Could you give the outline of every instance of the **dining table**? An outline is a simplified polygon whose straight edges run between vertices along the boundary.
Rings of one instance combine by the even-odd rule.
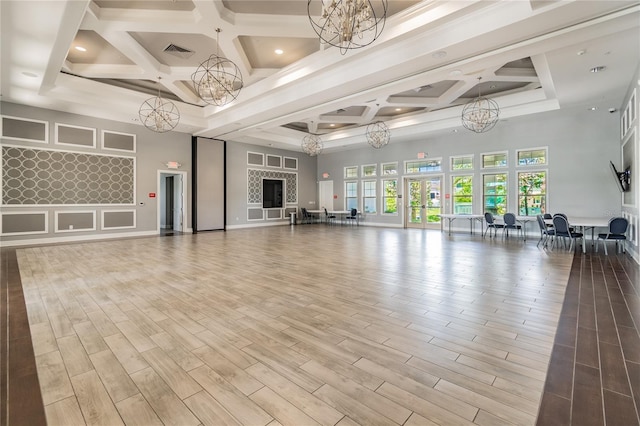
[[[584,235],[588,229],[591,229],[591,245],[595,245],[595,228],[608,228],[610,219],[610,217],[587,217],[569,216],[568,219],[569,226],[578,228],[583,235],[581,244],[583,253],[586,253],[586,247]],[[553,225],[552,219],[545,219],[545,223]]]
[[[469,220],[470,228],[470,233],[473,234],[474,232],[474,225],[476,221],[480,222],[482,230],[483,219],[484,221],[484,215],[476,214],[439,214],[440,218],[448,220],[448,235],[451,235],[451,230],[452,222],[458,219],[465,219]],[[443,226],[444,220],[440,220],[441,228],[441,232],[443,231],[444,225]]]

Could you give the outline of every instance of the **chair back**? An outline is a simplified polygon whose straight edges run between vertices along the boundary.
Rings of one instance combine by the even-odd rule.
[[[626,233],[628,226],[628,220],[623,217],[614,217],[609,222],[609,234],[621,235]]]
[[[329,215],[328,212],[326,208],[324,208],[324,212],[326,217],[330,216]]]
[[[566,219],[568,219],[566,214],[562,213],[557,213],[553,215],[556,216],[560,216]]]
[[[514,226],[516,223],[516,218],[515,214],[511,213],[506,213],[503,215],[503,219],[506,226]]]
[[[547,228],[546,224],[544,221],[544,216],[539,214],[537,216],[536,214],[536,219],[539,226],[540,230],[546,232]]]
[[[356,208],[352,208],[350,211],[350,216],[352,217],[356,217],[357,215],[357,210]]]
[[[553,224],[555,229],[556,235],[561,236],[571,236],[569,232],[569,226],[567,218],[560,214],[553,215]]]
[[[543,219],[546,220],[552,220],[553,218],[553,217],[550,213],[546,213],[543,215]]]
[[[487,223],[488,224],[492,224],[494,223],[494,219],[492,214],[489,212],[485,212],[484,216]]]
[[[309,217],[309,213],[308,213],[306,208],[302,207],[301,208],[302,216],[303,218],[307,218]]]

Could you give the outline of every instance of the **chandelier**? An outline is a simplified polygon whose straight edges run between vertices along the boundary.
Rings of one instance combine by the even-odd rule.
[[[158,89],[158,96],[145,100],[139,109],[139,116],[142,123],[146,128],[159,133],[167,132],[173,129],[178,125],[180,117],[179,110],[173,102],[161,98],[160,89]]]
[[[387,125],[381,121],[377,121],[379,122],[372,123],[367,126],[366,133],[366,137],[368,142],[372,147],[377,149],[381,148],[385,146],[389,143],[390,139],[390,131]]]
[[[320,137],[316,135],[309,134],[304,137],[301,145],[303,152],[310,156],[314,156],[318,155],[322,152],[323,148],[323,143]]]
[[[313,29],[323,42],[340,49],[341,54],[345,54],[347,50],[364,47],[370,44],[380,36],[385,24],[388,5],[388,0],[308,0],[308,15]],[[319,6],[322,8],[321,15],[314,18],[311,12]]]
[[[462,111],[462,125],[466,128],[476,133],[482,133],[490,130],[495,126],[499,119],[500,110],[498,104],[493,100],[481,96],[479,91],[478,97],[465,105]],[[477,78],[480,82],[481,77]]]
[[[211,55],[208,59],[201,63],[191,77],[197,95],[205,102],[209,104],[220,106],[226,105],[236,99],[243,85],[242,75],[237,65],[229,59],[219,56],[219,34],[222,29],[216,28],[216,53]]]

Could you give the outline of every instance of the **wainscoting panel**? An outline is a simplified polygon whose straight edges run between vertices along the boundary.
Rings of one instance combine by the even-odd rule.
[[[55,211],[55,219],[54,232],[57,233],[69,232],[92,231],[96,230],[96,210],[89,210],[87,211],[71,211],[67,212],[61,211]]]
[[[102,148],[106,150],[120,151],[127,152],[136,153],[136,135],[103,130],[102,133]]]
[[[136,228],[136,210],[102,210],[101,230],[127,229]]]
[[[48,143],[49,135],[48,126],[48,122],[44,121],[27,119],[8,116],[2,116],[0,128],[1,127],[0,135],[5,138],[23,141],[33,142]]]
[[[16,235],[43,234],[48,233],[48,212],[44,211],[39,211],[27,212],[21,211],[19,212],[4,212],[0,215],[1,221],[1,235],[5,236]]]

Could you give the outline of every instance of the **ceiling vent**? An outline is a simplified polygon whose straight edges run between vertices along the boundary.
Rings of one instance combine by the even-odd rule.
[[[163,52],[165,52],[172,55],[183,59],[187,59],[191,57],[195,52],[189,49],[181,47],[172,43],[163,49]]]

